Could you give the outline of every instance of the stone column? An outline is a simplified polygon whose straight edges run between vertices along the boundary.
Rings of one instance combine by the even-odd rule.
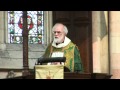
[[[52,40],[52,28],[53,24],[52,21],[53,23],[52,18],[52,11],[45,11],[44,14],[44,20],[45,18],[44,23],[44,27],[46,35],[45,37],[47,38],[45,41],[46,44],[48,45]]]
[[[108,26],[107,22],[108,24],[107,20],[108,22],[107,17],[107,12],[105,11],[93,11],[92,14],[92,38],[93,54],[93,72],[96,73],[103,73],[103,72],[107,73],[108,71]]]
[[[110,11],[109,13],[110,23],[109,21],[110,26],[109,24],[110,30],[110,57],[111,63],[110,61],[111,64],[111,68],[110,66],[111,70],[111,74],[113,75],[112,78],[115,79],[120,79],[120,11]]]
[[[108,43],[109,43],[108,40],[108,11],[101,11],[100,15],[101,21],[100,25],[101,25],[100,37],[101,41],[101,48],[100,55],[101,59],[100,57],[101,66],[100,64],[101,68],[101,73],[110,73],[109,70],[109,61],[108,48],[109,48]]]
[[[93,70],[94,74],[96,72],[99,72],[97,73],[101,72],[100,61],[100,36],[99,38],[100,34],[100,11],[93,11],[92,14],[92,39],[93,53]]]
[[[1,23],[0,28],[0,50],[2,50],[2,51],[6,49],[6,46],[4,40],[5,42],[5,18],[3,17],[5,17],[4,13],[6,13],[4,11],[0,11],[0,25]]]

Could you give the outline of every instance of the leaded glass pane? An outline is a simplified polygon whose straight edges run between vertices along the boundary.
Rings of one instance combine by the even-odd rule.
[[[28,31],[29,29],[28,34],[28,43],[37,43],[42,44],[44,43],[43,38],[44,33],[43,22],[43,11],[27,11],[27,21]],[[23,12],[21,11],[8,11],[8,33],[9,31],[8,35],[8,39],[9,43],[22,43],[23,41],[22,33],[23,27],[23,16],[22,18]]]

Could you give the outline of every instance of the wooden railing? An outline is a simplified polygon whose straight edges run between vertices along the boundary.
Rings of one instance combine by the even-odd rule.
[[[65,72],[64,75],[64,79],[110,79],[112,75],[111,75],[104,73],[77,73]],[[10,79],[35,79],[35,74],[30,74],[32,75],[22,76],[11,78],[7,78]]]

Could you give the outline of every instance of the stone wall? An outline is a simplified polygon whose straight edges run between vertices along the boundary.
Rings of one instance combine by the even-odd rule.
[[[0,72],[1,74],[0,73],[0,78],[6,78],[8,74],[9,73],[7,72],[12,70],[12,68],[14,72],[15,69],[20,70],[18,69],[22,70],[23,68],[23,45],[21,44],[4,44],[6,45],[6,49],[2,50],[0,50],[0,69],[1,70]],[[34,69],[34,66],[37,59],[43,55],[46,47],[44,46],[46,45],[34,44],[29,44],[28,47],[28,55],[29,69]],[[18,76],[22,75],[22,72],[15,72],[15,75]],[[5,70],[7,70],[7,69],[9,70],[8,71],[6,71],[3,70]]]
[[[12,68],[17,69],[22,69],[23,67],[23,48],[22,46],[24,45],[20,44],[6,44],[6,48],[3,52],[3,50],[0,51],[0,68],[7,68],[5,69],[9,68],[8,69]],[[28,54],[29,68],[32,69],[34,65],[36,60],[43,55],[45,50],[45,46],[44,45],[36,44],[30,44],[32,45],[28,45]]]

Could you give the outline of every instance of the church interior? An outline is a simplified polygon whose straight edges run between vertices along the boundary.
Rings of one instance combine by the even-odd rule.
[[[83,77],[86,75],[86,78],[88,74],[97,75],[101,75],[105,74],[110,76],[109,79],[120,79],[120,46],[119,48],[120,40],[120,11],[0,11],[0,32],[1,30],[0,37],[0,79],[5,79],[19,77],[30,74],[34,69],[36,61],[43,55],[48,45],[52,40],[53,39],[52,34],[52,30],[51,30],[53,26],[56,22],[60,22],[64,24],[68,27],[68,37],[78,46],[82,60],[84,68],[85,68],[84,73],[80,76]],[[22,19],[26,18],[26,21]],[[78,77],[76,74],[74,77]],[[27,31],[25,30],[27,27]]]

